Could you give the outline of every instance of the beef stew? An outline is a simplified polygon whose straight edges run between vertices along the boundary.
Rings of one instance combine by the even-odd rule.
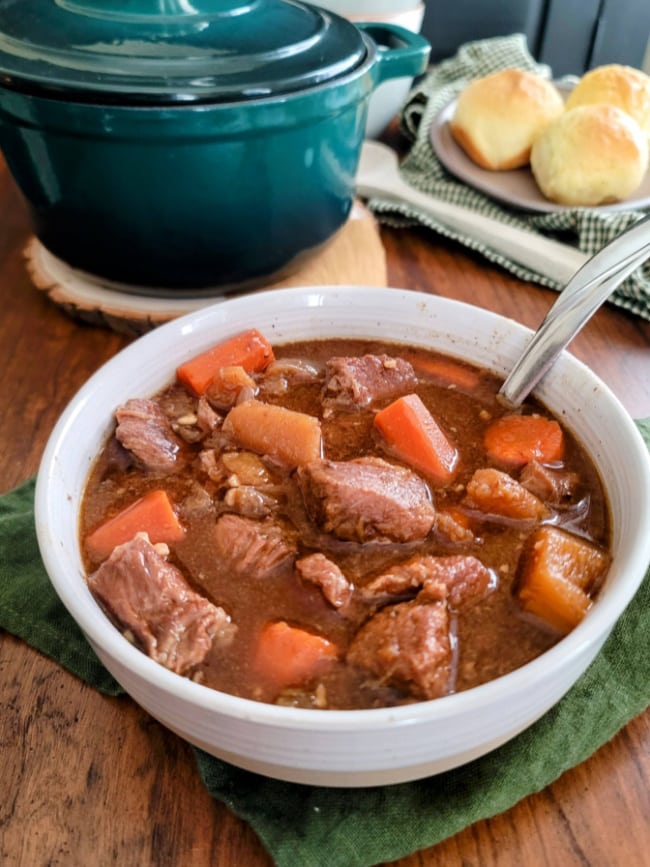
[[[219,347],[178,369],[176,380],[156,396],[128,400],[117,410],[115,430],[93,468],[84,496],[80,530],[89,586],[117,627],[161,664],[216,689],[255,700],[322,709],[372,708],[431,699],[474,687],[517,668],[547,650],[580,621],[592,603],[608,568],[609,520],[607,502],[595,466],[569,431],[532,399],[514,413],[496,399],[501,380],[489,372],[429,350],[362,340],[325,340],[274,346],[252,330],[234,346]]]

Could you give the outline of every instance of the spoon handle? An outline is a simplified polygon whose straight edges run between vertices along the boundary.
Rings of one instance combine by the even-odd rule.
[[[588,320],[630,273],[650,256],[650,214],[615,238],[589,259],[567,283],[503,384],[499,393],[503,400],[513,406],[518,406],[538,384],[560,353]]]

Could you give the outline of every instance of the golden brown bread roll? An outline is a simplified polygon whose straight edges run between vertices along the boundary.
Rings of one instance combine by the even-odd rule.
[[[563,100],[553,84],[537,75],[518,69],[506,69],[475,80],[460,93],[450,124],[450,131],[457,142],[474,162],[488,170],[508,170],[528,164],[532,142],[544,128],[563,112]]]
[[[628,114],[611,105],[597,104],[582,106],[568,110],[546,127],[533,144],[531,155],[531,170],[540,189],[547,198],[558,203],[575,206],[596,206],[621,200],[632,194],[642,182],[648,167],[648,141],[637,123]]]
[[[645,134],[650,137],[650,77],[639,70],[626,66],[612,64],[595,68],[584,75],[567,99],[566,108],[570,109],[582,105],[605,103],[621,109],[635,119]]]

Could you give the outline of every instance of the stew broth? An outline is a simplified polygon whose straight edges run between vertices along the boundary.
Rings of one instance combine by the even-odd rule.
[[[376,341],[325,340],[274,346],[275,360],[262,371],[232,376],[229,388],[214,389],[201,399],[177,380],[153,398],[168,422],[177,451],[172,470],[143,465],[141,458],[113,435],[95,463],[84,495],[80,531],[90,586],[106,557],[94,555],[86,543],[94,530],[149,491],[165,489],[183,529],[183,537],[161,550],[165,560],[178,569],[189,586],[224,612],[229,626],[209,627],[220,632],[201,660],[180,672],[218,690],[256,700],[323,709],[371,708],[421,700],[471,688],[517,669],[555,644],[566,630],[525,609],[520,592],[523,561],[539,526],[565,530],[597,551],[600,568],[582,589],[592,599],[602,581],[609,542],[609,518],[606,498],[595,466],[571,433],[562,427],[562,459],[535,462],[561,484],[546,501],[529,481],[531,460],[515,466],[490,456],[485,447],[486,432],[496,419],[514,414],[496,399],[501,380],[491,373],[431,351]],[[363,458],[359,468],[376,467],[362,462],[370,457],[416,476],[425,488],[435,513],[430,530],[413,539],[369,530],[360,517],[362,539],[329,525],[316,499],[317,476],[239,443],[227,423],[231,402],[281,406],[320,420],[323,458],[335,466]],[[378,432],[375,415],[401,395],[361,396],[355,404],[328,392],[331,359],[379,358],[392,374],[392,359],[402,359],[415,373],[407,392],[418,395],[458,454],[450,483],[440,484],[412,468]],[[305,672],[283,677],[259,659],[260,636],[269,623],[282,623],[322,639],[329,651]],[[478,598],[451,604],[452,584],[404,582],[395,593],[380,586],[385,576],[405,563],[432,562],[456,565],[462,561],[446,558],[474,558],[485,571]],[[385,657],[391,641],[370,634],[350,652],[355,636],[378,614],[426,618],[426,629],[438,630],[430,615],[444,615],[448,639],[440,638],[430,659],[421,658],[433,640],[411,641],[406,625],[397,641],[399,658],[389,663],[366,662],[367,652]],[[467,495],[476,471],[499,470],[543,504],[543,516],[514,517],[486,509]],[[260,526],[266,535],[260,549],[276,558],[260,572],[241,530]],[[99,591],[98,598],[117,626],[143,647],[121,610]],[[338,569],[339,577],[320,584],[310,573],[326,561],[307,559],[318,551]],[[551,417],[544,407],[530,399],[515,415]],[[434,666],[440,656],[444,669],[438,681],[420,668]],[[224,514],[245,522],[226,521],[214,532]],[[287,649],[295,663],[302,650]],[[235,541],[225,541],[230,522]]]

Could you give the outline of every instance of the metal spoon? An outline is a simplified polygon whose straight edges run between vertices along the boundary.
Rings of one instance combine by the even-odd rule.
[[[589,319],[624,279],[650,256],[650,214],[615,238],[589,259],[568,282],[540,325],[506,379],[499,393],[503,400],[514,406],[518,406],[538,384],[561,352]]]
[[[562,291],[500,389],[501,399],[514,406],[519,406],[541,380],[560,353],[614,290],[633,270],[650,256],[650,215],[636,223],[588,259],[585,253],[569,246],[502,223],[463,207],[444,202],[411,187],[400,175],[397,154],[390,148],[373,140],[363,144],[357,179],[357,193],[364,197],[376,196],[414,204],[447,226],[467,233],[513,259],[566,284]]]

